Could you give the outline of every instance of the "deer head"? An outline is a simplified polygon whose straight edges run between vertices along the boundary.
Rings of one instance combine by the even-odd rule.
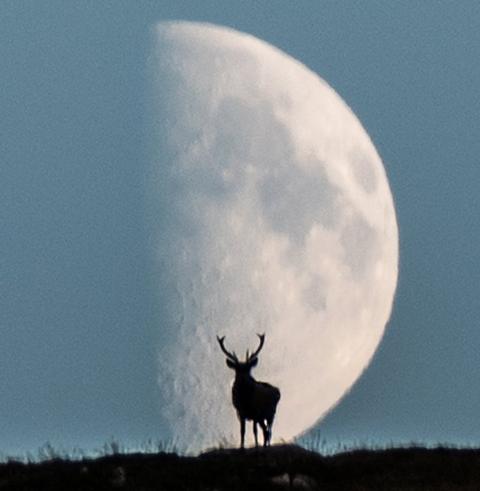
[[[236,371],[237,374],[249,374],[250,370],[257,365],[258,361],[258,356],[263,346],[265,339],[265,334],[257,334],[260,340],[259,345],[255,351],[250,355],[248,349],[246,353],[245,361],[240,361],[235,353],[236,352],[230,352],[226,349],[224,344],[225,336],[221,337],[217,336],[217,339],[221,348],[223,352],[226,356],[226,363],[228,367]]]

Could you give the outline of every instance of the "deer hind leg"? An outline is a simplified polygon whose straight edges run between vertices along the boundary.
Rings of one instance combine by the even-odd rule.
[[[244,418],[240,418],[240,424],[241,442],[241,446],[242,450],[244,448],[245,430],[245,420]]]
[[[270,435],[269,429],[267,424],[266,424],[265,420],[260,420],[259,423],[261,427],[263,432],[264,446],[265,447],[267,447],[269,445]]]
[[[266,421],[266,423],[268,434],[268,442],[270,445],[270,441],[271,439],[272,433],[273,417],[272,418],[268,418]]]
[[[255,442],[255,447],[258,447],[258,442],[257,425],[257,421],[253,420],[253,430]]]

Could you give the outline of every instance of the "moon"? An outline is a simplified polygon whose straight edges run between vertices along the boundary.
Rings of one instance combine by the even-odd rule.
[[[152,164],[148,179],[148,218],[157,294],[159,423],[164,438],[173,440],[178,448],[193,450],[221,444],[238,445],[239,427],[230,394],[234,373],[227,367],[215,335],[225,336],[226,347],[240,354],[257,347],[257,333],[266,333],[266,342],[252,376],[279,387],[282,394],[273,428],[273,441],[291,440],[316,424],[352,386],[370,361],[382,337],[391,312],[398,274],[398,232],[393,200],[383,164],[366,131],[348,106],[324,80],[291,56],[250,35],[205,23],[167,22],[154,26],[148,66],[148,150]]]

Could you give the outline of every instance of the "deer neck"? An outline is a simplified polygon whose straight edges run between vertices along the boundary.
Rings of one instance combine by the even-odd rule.
[[[255,380],[250,374],[245,374],[239,375],[237,374],[234,381],[234,385],[237,389],[248,388],[249,388],[254,385],[256,381]]]

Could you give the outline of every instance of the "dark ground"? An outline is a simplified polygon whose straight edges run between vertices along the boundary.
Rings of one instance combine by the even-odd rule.
[[[320,490],[480,490],[480,449],[442,449],[408,448],[381,450],[358,450],[326,457],[293,445],[280,445],[266,449],[230,450],[226,449],[207,452],[197,457],[184,457],[169,453],[147,454],[120,454],[78,461],[55,459],[39,463],[8,462],[0,465],[0,490],[63,490],[159,490],[163,491],[202,490],[212,491],[305,489]]]

